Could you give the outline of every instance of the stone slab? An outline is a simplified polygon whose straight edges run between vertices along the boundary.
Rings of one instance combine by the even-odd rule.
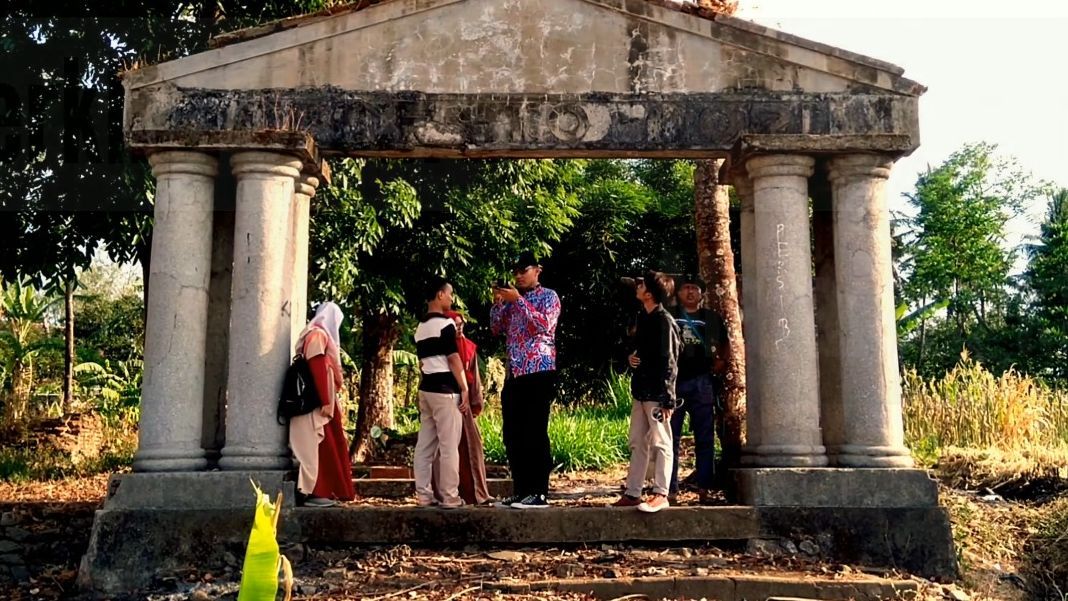
[[[936,507],[938,503],[937,484],[924,470],[914,469],[860,468],[752,468],[734,470],[741,504],[763,507],[866,507],[875,508]]]
[[[749,575],[697,577],[648,577],[609,579],[575,579],[512,583],[488,583],[485,588],[513,594],[528,594],[540,592],[566,592],[590,595],[597,599],[614,599],[630,595],[643,595],[651,599],[678,598],[706,598],[721,601],[750,601],[774,598],[802,600],[801,594],[811,601],[857,601],[894,600],[914,598],[918,590],[917,582],[900,579],[822,579]]]
[[[364,479],[354,479],[354,486],[358,495],[362,497],[391,498],[403,498],[413,496],[415,489],[414,480],[406,478],[376,478]],[[490,479],[486,480],[491,497],[504,498],[512,495],[513,486],[511,479]]]
[[[753,575],[736,579],[735,599],[756,600],[763,600],[775,597],[804,598],[823,601],[876,600],[893,600],[915,598],[919,587],[915,582],[906,580],[860,579],[799,579],[770,576]]]
[[[679,540],[745,540],[761,533],[755,511],[745,507],[688,507],[670,508],[653,516],[633,510],[595,507],[558,507],[535,511],[508,510],[489,507],[466,507],[454,510],[428,509],[412,507],[350,507],[320,508],[297,508],[285,522],[285,535],[293,541],[320,544],[407,544],[411,545],[488,544],[586,544],[610,542],[673,542]]]
[[[820,559],[896,569],[936,579],[953,579],[957,571],[948,515],[942,508],[914,508],[672,507],[652,516],[627,509],[559,507],[538,511],[469,507],[452,510],[349,505],[335,508],[298,508],[283,512],[279,535],[280,544],[326,545],[335,548],[404,544],[416,547],[538,545],[558,546],[626,542],[674,545],[681,543],[753,540],[782,541],[782,548],[808,548]],[[80,578],[84,585],[104,594],[129,591],[148,586],[155,574],[195,566],[202,569],[225,565],[225,553],[241,558],[254,514],[250,494],[244,507],[201,509],[130,509],[110,504],[96,514],[88,552],[84,558]]]
[[[757,508],[761,529],[768,538],[783,541],[782,547],[790,553],[806,547],[818,558],[876,567],[891,568],[941,581],[953,580],[958,574],[953,538],[948,512],[942,507],[906,508],[821,507],[817,508],[785,507]]]
[[[284,495],[284,506],[295,507],[295,485],[289,472],[277,471],[244,472],[238,471],[211,471],[207,472],[172,472],[115,474],[110,478],[104,509],[189,509],[246,508],[254,505],[255,499],[251,482],[255,481],[261,489],[274,499],[280,490]]]
[[[149,89],[137,93],[148,97],[139,101],[161,113],[154,129],[127,130],[127,141],[132,147],[191,146],[229,147],[232,138],[266,138],[259,148],[278,137],[274,106],[304,116],[301,129],[311,135],[323,153],[356,153],[366,156],[445,157],[542,156],[694,156],[729,155],[743,136],[768,135],[798,138],[826,153],[870,151],[874,143],[867,136],[877,134],[879,150],[902,155],[918,146],[916,97],[869,94],[740,93],[632,94],[587,93],[583,94],[461,94],[352,91],[329,87],[304,87],[295,89],[250,90],[184,89],[161,94],[152,101]]]

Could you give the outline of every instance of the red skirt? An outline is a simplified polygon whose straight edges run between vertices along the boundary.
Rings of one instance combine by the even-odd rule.
[[[348,453],[347,441],[340,420],[336,414],[324,427],[324,437],[318,446],[318,473],[312,496],[343,501],[350,501],[356,498],[352,480],[352,470],[351,463]]]

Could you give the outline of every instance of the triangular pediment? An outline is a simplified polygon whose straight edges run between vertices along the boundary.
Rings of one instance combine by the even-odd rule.
[[[350,10],[224,36],[225,45],[195,55],[136,70],[125,78],[129,90],[164,84],[186,89],[247,90],[330,86],[341,90],[408,91],[447,94],[572,94],[596,92],[623,94],[721,93],[736,90],[818,94],[871,93],[918,96],[924,88],[902,76],[902,70],[890,64],[778,32],[731,17],[706,18],[644,0],[390,0],[359,10]]]

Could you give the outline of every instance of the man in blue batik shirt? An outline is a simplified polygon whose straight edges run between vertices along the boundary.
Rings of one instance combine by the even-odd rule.
[[[539,284],[542,267],[532,252],[523,252],[512,267],[515,287],[498,287],[494,289],[494,303],[490,315],[492,333],[505,336],[508,355],[506,379],[502,394],[502,433],[513,481],[514,495],[499,502],[499,506],[523,509],[548,508],[547,498],[552,461],[548,432],[549,410],[555,395],[556,365],[555,330],[562,306],[557,293]]]

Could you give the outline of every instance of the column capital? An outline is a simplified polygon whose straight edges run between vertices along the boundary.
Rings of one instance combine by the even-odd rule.
[[[894,161],[891,157],[875,154],[853,154],[834,157],[829,161],[828,170],[829,181],[834,182],[850,178],[862,178],[885,179],[889,177],[892,165]]]
[[[310,198],[314,195],[320,183],[319,178],[312,174],[304,172],[295,177],[295,192],[296,194],[305,196]]]
[[[746,171],[754,181],[761,178],[779,176],[795,176],[809,178],[814,172],[815,161],[813,157],[799,154],[776,154],[752,157],[746,161]]]
[[[197,175],[214,178],[218,173],[218,160],[212,155],[205,152],[195,151],[158,151],[150,154],[148,158],[154,177],[159,178],[165,175],[182,174]]]
[[[732,176],[731,181],[731,185],[735,190],[738,196],[740,203],[740,207],[743,212],[752,212],[754,209],[753,184],[747,172],[735,172]]]
[[[282,153],[259,151],[243,151],[233,155],[230,160],[232,171],[235,177],[262,176],[288,176],[296,181],[300,176],[303,163],[300,159],[294,156]]]

